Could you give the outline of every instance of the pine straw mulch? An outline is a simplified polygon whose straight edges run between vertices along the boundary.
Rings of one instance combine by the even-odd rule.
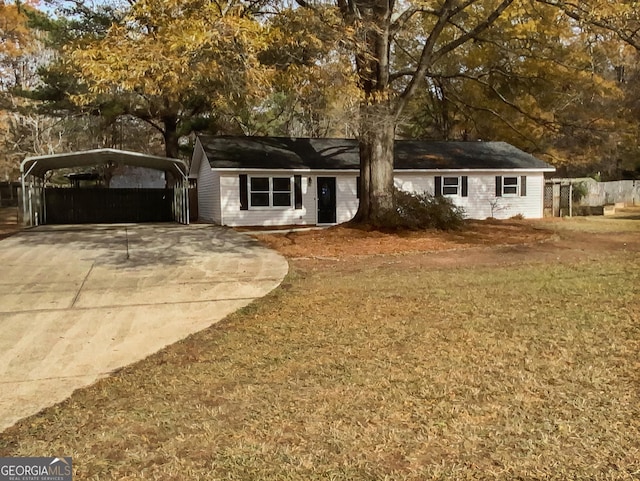
[[[510,220],[506,221],[486,220],[484,221],[466,221],[464,230],[448,232],[434,230],[422,231],[382,231],[356,225],[343,224],[325,229],[304,230],[282,233],[268,233],[252,232],[256,238],[290,258],[339,258],[359,256],[396,254],[400,253],[451,250],[471,247],[486,246],[531,244],[551,239],[554,235],[553,231],[537,226],[535,222]]]

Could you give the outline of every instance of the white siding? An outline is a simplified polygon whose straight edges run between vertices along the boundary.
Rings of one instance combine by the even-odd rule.
[[[200,217],[206,220],[210,219],[223,225],[238,226],[316,225],[317,220],[317,177],[336,177],[336,212],[337,224],[351,220],[356,213],[358,206],[356,178],[358,173],[331,173],[315,174],[275,171],[248,173],[249,176],[275,177],[302,175],[302,209],[286,208],[257,208],[249,207],[249,210],[240,210],[239,180],[239,172],[211,172],[207,174],[201,169],[198,185]],[[543,198],[544,178],[541,172],[522,172],[504,173],[505,176],[527,176],[526,196],[495,197],[495,177],[499,172],[483,173],[437,172],[441,176],[459,176],[466,175],[468,179],[468,197],[452,196],[452,201],[465,209],[466,218],[483,219],[492,216],[501,220],[520,214],[527,218],[541,218],[543,214]],[[435,172],[422,172],[406,173],[402,172],[395,175],[395,185],[403,190],[433,194],[435,186]],[[205,190],[210,192],[208,199],[204,199]],[[219,204],[215,203],[210,199],[219,199]]]
[[[223,223],[223,214],[221,204],[220,173],[213,171],[213,180],[212,189],[213,195],[212,200],[213,222],[222,225]]]
[[[220,204],[220,181],[219,174],[212,170],[208,161],[202,150],[198,151],[199,143],[193,156],[201,155],[197,186],[198,200],[198,212],[199,220],[221,224],[222,220]]]
[[[397,188],[409,192],[434,194],[435,184],[435,176],[432,174],[414,174],[396,173],[394,176],[394,183]]]
[[[500,219],[506,219],[520,214],[526,218],[543,218],[543,201],[544,177],[542,173],[520,173],[514,174],[505,174],[505,176],[526,176],[526,196],[509,196],[495,197],[495,178],[498,174],[469,177],[469,198],[473,195],[473,205],[468,199],[466,208],[468,217],[476,219],[483,219],[489,217],[494,217]]]
[[[308,182],[309,175],[302,174],[302,198],[303,202],[302,209],[270,207],[255,208],[251,207],[247,210],[240,210],[239,177],[239,173],[226,173],[220,173],[219,181],[221,205],[223,216],[223,225],[234,226],[267,226],[290,225],[315,225],[316,221],[315,196],[315,179],[312,179],[312,186]],[[249,175],[264,177],[279,177],[294,176],[293,172],[261,172]]]
[[[337,223],[342,223],[347,222],[355,216],[359,205],[359,200],[357,197],[357,174],[346,174],[336,175],[336,215]]]
[[[336,217],[338,223],[346,222],[355,216],[359,202],[357,198],[356,174],[338,174],[328,173],[320,175],[301,174],[293,172],[266,172],[252,174],[256,176],[276,177],[302,175],[302,209],[286,208],[257,208],[249,207],[249,210],[240,210],[239,183],[239,173],[221,173],[219,182],[223,224],[231,226],[252,226],[256,225],[265,226],[290,225],[315,225],[317,221],[317,177],[336,177]]]
[[[519,214],[527,218],[541,218],[543,214],[543,200],[544,178],[543,174],[538,172],[527,172],[501,173],[497,172],[480,174],[471,172],[467,173],[442,172],[437,175],[446,176],[459,176],[466,175],[468,179],[468,197],[454,196],[449,197],[455,204],[464,208],[467,218],[478,219],[484,219],[492,216],[499,219],[506,219]],[[407,191],[433,194],[435,187],[435,175],[430,173],[414,173],[408,174],[400,173],[395,176],[395,186]],[[526,196],[511,196],[495,197],[495,175],[514,176],[526,176]]]

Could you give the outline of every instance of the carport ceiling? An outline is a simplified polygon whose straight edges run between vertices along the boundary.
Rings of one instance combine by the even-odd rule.
[[[187,165],[183,160],[112,149],[97,149],[87,151],[32,157],[26,158],[21,164],[21,175],[31,175],[42,178],[46,172],[57,169],[105,164],[111,161],[119,164],[136,166],[171,172],[176,178],[185,178],[187,171]]]

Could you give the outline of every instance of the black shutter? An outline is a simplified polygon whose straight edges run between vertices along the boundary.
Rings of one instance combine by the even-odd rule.
[[[245,174],[240,174],[239,177],[240,186],[239,184],[240,206],[240,210],[248,210],[248,176]]]
[[[302,175],[294,175],[294,205],[295,209],[302,209]]]
[[[442,194],[442,177],[440,176],[436,176],[435,179],[435,189],[434,196],[441,196]]]
[[[356,179],[356,195],[357,199],[360,199],[361,191],[360,180],[360,176],[357,176]]]
[[[521,176],[521,180],[520,193],[521,196],[526,196],[527,194],[527,187],[526,183],[527,177],[525,176]]]
[[[501,197],[502,195],[502,177],[500,176],[496,176],[495,179],[495,196],[497,197]]]
[[[462,176],[462,180],[461,195],[463,197],[467,197],[468,195],[468,177],[466,176]]]

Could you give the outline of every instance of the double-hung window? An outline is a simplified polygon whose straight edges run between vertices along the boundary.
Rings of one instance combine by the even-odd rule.
[[[443,177],[442,182],[443,183],[442,188],[442,194],[446,196],[446,195],[450,195],[455,196],[459,195],[460,179],[459,177]]]
[[[250,177],[250,203],[251,207],[269,207],[271,204],[270,179],[267,177]]]
[[[513,196],[517,196],[519,192],[519,186],[518,177],[503,177],[503,196],[507,196],[511,195]]]
[[[435,196],[455,196],[468,197],[468,176],[435,176]]]
[[[272,177],[272,206],[279,207],[291,207],[292,190],[291,187],[291,178],[287,177]]]
[[[526,196],[526,189],[527,185],[526,176],[496,176],[496,197],[509,197]]]

